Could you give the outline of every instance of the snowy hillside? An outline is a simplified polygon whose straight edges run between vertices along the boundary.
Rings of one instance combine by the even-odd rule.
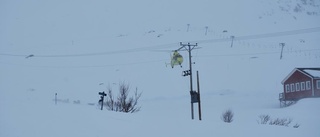
[[[37,137],[76,136],[80,137],[127,136],[185,136],[265,136],[316,137],[320,136],[319,104],[320,99],[316,98],[300,100],[297,104],[286,108],[279,108],[278,96],[282,89],[281,81],[296,67],[320,67],[320,21],[319,0],[281,0],[277,1],[259,0],[227,0],[219,2],[205,0],[193,1],[164,0],[160,1],[138,0],[133,1],[69,0],[52,1],[48,0],[1,0],[0,6],[0,137]],[[192,51],[193,71],[199,71],[202,103],[203,121],[198,121],[196,112],[195,120],[191,120],[190,111],[189,78],[181,76],[183,71],[188,69],[188,55],[186,51],[179,51],[184,58],[182,68],[166,66],[170,61],[170,51],[180,48],[180,42],[193,44],[197,43],[200,48]],[[99,97],[98,92],[105,91],[109,87],[117,91],[119,82],[129,82],[132,91],[136,88],[143,93],[140,101],[141,111],[133,114],[118,113],[105,110],[101,111],[97,105]],[[259,115],[269,115],[273,118],[293,118],[289,127],[258,124]],[[233,123],[224,123],[221,119],[221,113],[230,108],[235,114]],[[280,43],[285,43],[282,60],[280,59],[281,49]],[[55,106],[55,93],[57,93],[59,101]],[[301,125],[294,129],[295,124]]]

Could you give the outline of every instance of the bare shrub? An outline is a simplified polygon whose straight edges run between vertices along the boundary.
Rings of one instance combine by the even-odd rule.
[[[115,98],[114,96],[111,88],[108,88],[108,92],[106,102],[106,108],[111,111],[114,111],[128,113],[132,113],[140,111],[141,107],[136,105],[138,105],[138,102],[142,94],[143,93],[138,93],[137,87],[136,89],[133,96],[129,97],[130,89],[129,85],[124,83],[122,83],[119,84],[119,93],[117,97]]]
[[[266,124],[270,121],[268,120],[271,120],[271,117],[268,115],[261,115],[259,116],[260,120],[260,121],[257,122],[260,124]]]
[[[261,121],[257,120],[259,124],[266,124],[268,123],[270,125],[287,126],[287,128],[292,121],[292,119],[290,118],[282,118],[270,119],[272,118],[268,115],[261,115],[259,116],[260,120]],[[297,124],[293,127],[299,127],[299,124]]]
[[[223,113],[222,112],[222,117],[221,118],[224,122],[229,123],[231,123],[233,120],[234,112],[233,114],[232,110],[229,109],[227,110]]]
[[[284,126],[288,126],[292,121],[292,119],[288,118],[280,118],[282,119],[278,118],[274,120],[271,120],[269,123],[269,125],[275,125]]]
[[[113,90],[109,87],[108,86],[108,91],[105,105],[108,110],[113,111],[117,111],[115,110],[116,108],[114,98],[112,91]]]
[[[297,123],[292,127],[296,128],[300,127],[300,124]]]

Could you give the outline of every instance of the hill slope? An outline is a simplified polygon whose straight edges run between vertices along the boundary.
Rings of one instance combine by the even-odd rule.
[[[292,0],[289,4],[284,1],[273,2],[249,0],[243,1],[227,0],[219,3],[205,0],[197,1],[165,1],[151,2],[147,0],[107,2],[98,0],[92,1],[79,0],[49,1],[39,1],[35,0],[25,1],[11,0],[0,2],[0,17],[2,21],[0,27],[0,113],[0,136],[108,136],[199,136],[312,136],[316,137],[320,135],[318,117],[320,112],[317,108],[320,99],[305,99],[288,108],[279,108],[278,95],[282,90],[281,80],[296,67],[319,67],[320,50],[319,45],[319,27],[320,17],[315,6],[319,5],[319,1],[312,1],[314,6],[303,5],[300,1]],[[189,78],[181,76],[182,72],[188,69],[187,51],[180,51],[184,58],[183,67],[166,67],[166,63],[170,62],[170,51],[180,48],[179,42],[197,44],[202,48],[192,50],[193,69],[199,71],[202,97],[203,121],[190,120]],[[98,92],[105,91],[109,87],[117,91],[118,83],[123,81],[129,83],[132,91],[137,87],[143,94],[140,103],[143,111],[132,114],[125,114],[99,110],[98,106],[87,105],[98,102]],[[256,122],[262,114],[267,114],[274,118],[293,118],[293,123],[288,127],[260,125]],[[228,109],[234,110],[235,115],[234,122],[227,124],[220,119],[222,112]],[[301,4],[304,11],[296,12],[289,6]],[[285,43],[282,60],[280,58],[281,48],[278,43]],[[53,100],[56,92],[60,101],[56,106]],[[293,124],[300,124],[300,128],[293,128]],[[231,36],[235,36],[232,46]],[[81,101],[75,105],[73,101]],[[285,7],[285,11],[278,7]],[[311,15],[307,12],[316,13]]]

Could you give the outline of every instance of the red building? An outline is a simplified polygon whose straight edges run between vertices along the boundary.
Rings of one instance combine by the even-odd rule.
[[[320,68],[296,68],[282,81],[283,87],[283,93],[280,93],[279,98],[281,104],[286,106],[288,101],[292,103],[292,101],[296,101],[302,98],[315,97],[320,97]]]

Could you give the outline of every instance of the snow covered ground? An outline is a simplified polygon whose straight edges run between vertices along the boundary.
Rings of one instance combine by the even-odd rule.
[[[191,1],[165,0],[159,1],[137,0],[133,1],[67,0],[60,1],[40,0],[1,0],[0,5],[0,93],[0,137],[40,137],[75,136],[79,137],[126,136],[191,136],[263,136],[320,137],[319,98],[302,99],[296,104],[286,108],[279,108],[278,96],[282,89],[281,81],[296,67],[320,67],[320,48],[319,44],[320,30],[320,1],[282,0],[277,1],[257,0],[248,0],[244,1],[228,0],[217,2],[205,0]],[[117,91],[119,82],[129,82],[132,91],[137,87],[139,92],[143,92],[139,105],[142,107],[140,112],[132,114],[117,113],[105,110],[101,111],[98,106],[87,104],[97,103],[99,97],[98,92],[106,91],[108,86]],[[180,51],[185,60],[181,67],[165,67],[170,61],[170,51],[180,48],[179,42],[195,44],[202,48],[192,50],[193,70],[199,70],[202,104],[202,121],[197,120],[199,114],[195,113],[195,120],[191,120],[189,86],[189,78],[181,76],[183,71],[188,69],[187,51]],[[273,118],[293,118],[289,127],[258,124],[260,115],[269,115]],[[221,119],[221,113],[230,108],[235,114],[233,123],[224,123]],[[280,60],[281,47],[278,43],[285,43],[282,60]],[[60,101],[55,105],[55,92]],[[231,48],[231,36],[236,36]],[[292,128],[296,124],[301,125],[297,128]]]

